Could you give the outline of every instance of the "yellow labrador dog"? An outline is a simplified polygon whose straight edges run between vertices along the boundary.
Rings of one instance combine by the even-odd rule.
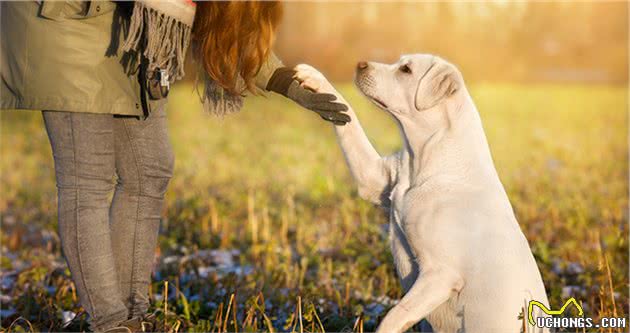
[[[357,67],[355,83],[362,93],[380,108],[391,114],[399,126],[404,142],[404,149],[391,156],[381,158],[369,141],[351,107],[348,112],[353,120],[344,126],[334,126],[337,136],[361,197],[389,209],[391,247],[397,271],[406,294],[387,314],[379,325],[377,332],[390,333],[404,331],[425,317],[436,332],[467,332],[478,333],[533,331],[525,326],[520,316],[527,318],[527,304],[532,299],[549,306],[541,276],[527,241],[518,224],[505,191],[495,169],[479,115],[457,68],[437,56],[419,54],[404,56],[395,64],[360,62]],[[347,103],[320,72],[307,65],[298,65],[296,78],[304,86],[316,91],[335,94],[341,102]]]

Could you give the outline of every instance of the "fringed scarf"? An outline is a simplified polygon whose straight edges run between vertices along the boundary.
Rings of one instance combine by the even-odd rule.
[[[196,5],[192,0],[136,0],[134,6],[127,35],[121,49],[134,55],[136,64],[141,64],[142,56],[147,63],[147,70],[151,72],[162,72],[161,84],[167,86],[184,76],[184,64],[186,52],[190,43],[192,27],[194,20]],[[227,92],[202,70],[204,83],[204,90],[200,97],[205,111],[219,116],[238,111],[242,107],[243,101],[242,96]]]

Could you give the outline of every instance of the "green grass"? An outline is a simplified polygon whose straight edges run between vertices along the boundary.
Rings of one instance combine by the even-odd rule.
[[[171,92],[168,114],[171,139],[176,153],[176,170],[167,196],[152,294],[152,308],[164,322],[163,330],[178,331],[264,330],[329,331],[372,331],[379,319],[401,294],[384,230],[387,220],[381,212],[358,197],[331,128],[316,115],[295,106],[277,96],[248,98],[243,112],[220,119],[203,114],[191,86],[180,85]],[[583,303],[586,317],[628,316],[628,210],[627,87],[480,84],[469,87],[481,115],[498,172],[508,193],[521,226],[530,243],[546,285],[552,307],[558,307],[571,296]],[[80,312],[74,288],[61,256],[57,230],[53,160],[39,112],[1,112],[1,145],[2,283],[3,330],[85,330],[84,316],[62,329],[62,311]],[[376,148],[385,155],[401,146],[397,130],[389,117],[368,104],[350,85],[338,86],[354,107]],[[223,267],[201,250],[222,249]]]

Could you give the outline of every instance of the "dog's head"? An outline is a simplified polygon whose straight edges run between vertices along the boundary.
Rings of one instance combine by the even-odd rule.
[[[359,62],[357,66],[355,82],[360,91],[382,109],[389,112],[398,117],[420,112],[424,112],[455,98],[463,87],[463,82],[460,72],[455,66],[436,56],[420,54],[402,56],[399,61],[393,64],[385,64],[373,62]]]

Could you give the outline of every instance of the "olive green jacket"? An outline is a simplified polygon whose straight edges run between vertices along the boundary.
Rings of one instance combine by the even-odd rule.
[[[106,1],[21,2],[4,1],[0,3],[1,58],[0,109],[24,109],[100,113],[141,116],[143,112],[140,100],[140,86],[136,75],[128,76],[122,64],[124,54],[118,49],[123,39],[120,22],[123,9],[114,2]],[[260,72],[256,80],[257,86],[263,89],[274,70],[282,65],[273,54]],[[167,102],[166,98],[159,100],[150,100],[150,109]]]

